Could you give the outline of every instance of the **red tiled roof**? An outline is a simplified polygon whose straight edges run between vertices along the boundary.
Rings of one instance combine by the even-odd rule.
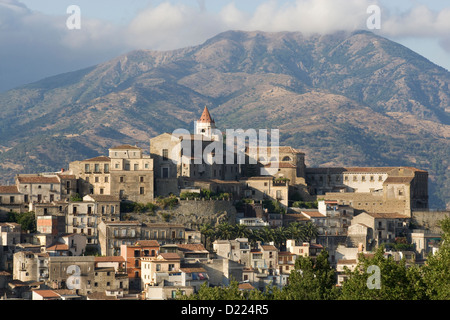
[[[275,246],[271,245],[261,245],[262,249],[268,251],[275,251],[278,249]]]
[[[46,250],[49,251],[65,251],[69,250],[69,248],[67,244],[66,244],[57,243],[50,246],[46,247]]]
[[[160,256],[166,260],[179,260],[181,259],[180,256],[176,253],[160,253]]]
[[[313,218],[325,218],[326,216],[322,214],[318,211],[302,211],[301,213],[304,215],[306,215]]]
[[[413,178],[414,177],[388,177],[383,183],[383,184],[387,184],[391,183],[396,184],[407,184],[411,182]]]
[[[58,183],[60,182],[58,178],[57,177],[53,177],[35,176],[18,176],[17,179],[20,183],[38,183],[43,184],[54,183]]]
[[[0,193],[3,194],[19,194],[19,192],[17,186],[13,185],[14,186],[0,186]]]
[[[207,107],[205,105],[205,107],[201,116],[198,122],[210,123],[214,123],[214,121],[211,116]]]
[[[44,298],[60,298],[60,295],[55,292],[52,290],[34,290],[34,292],[35,292]]]
[[[133,246],[146,247],[158,247],[160,246],[157,240],[139,240],[135,242]]]

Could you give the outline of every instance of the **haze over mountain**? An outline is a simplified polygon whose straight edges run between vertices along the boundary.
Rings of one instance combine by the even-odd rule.
[[[11,182],[14,174],[54,170],[67,167],[69,162],[107,153],[108,148],[117,144],[135,143],[148,150],[149,138],[179,128],[193,129],[193,124],[207,104],[220,129],[280,128],[281,144],[295,147],[305,151],[307,165],[383,166],[404,165],[427,169],[430,174],[430,202],[433,207],[450,206],[450,73],[403,46],[369,32],[338,33],[306,37],[296,32],[273,33],[230,31],[218,35],[197,46],[162,52],[143,50],[134,51],[102,64],[74,72],[58,75],[0,94],[0,175],[2,183]]]

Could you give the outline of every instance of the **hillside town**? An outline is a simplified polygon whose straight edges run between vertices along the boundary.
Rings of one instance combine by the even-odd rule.
[[[26,174],[18,173],[13,184],[0,186],[0,300],[175,300],[178,294],[190,295],[198,292],[202,286],[226,286],[237,280],[240,290],[263,290],[268,286],[282,287],[287,284],[297,258],[301,256],[314,258],[325,249],[329,255],[329,262],[337,273],[336,286],[340,286],[346,278],[345,268],[354,269],[361,255],[370,255],[383,244],[389,256],[397,260],[405,259],[408,263],[425,264],[428,255],[438,251],[442,233],[437,222],[450,215],[449,211],[430,210],[428,202],[428,173],[418,167],[307,167],[304,152],[290,146],[258,146],[255,151],[248,144],[244,149],[244,162],[237,161],[238,153],[221,153],[210,146],[218,141],[216,124],[207,107],[195,124],[195,133],[180,135],[165,133],[150,139],[149,154],[139,146],[126,144],[111,147],[108,154],[69,163],[68,168],[53,172]],[[265,232],[280,230],[285,232],[285,238],[280,240],[275,237],[250,237],[258,231]],[[32,214],[32,227],[26,229],[19,218]],[[213,232],[231,226],[244,232],[239,233]],[[311,231],[295,236],[294,228]],[[198,148],[203,156],[213,161],[198,160]],[[180,149],[182,142],[188,147]]]

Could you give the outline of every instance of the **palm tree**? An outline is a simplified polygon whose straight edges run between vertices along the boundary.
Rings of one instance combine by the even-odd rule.
[[[226,222],[219,224],[216,231],[216,238],[218,239],[229,240],[233,239],[234,235],[234,226],[227,222]]]
[[[298,241],[303,241],[305,238],[305,230],[304,225],[298,222],[291,222],[287,228],[287,234],[289,238]]]
[[[204,224],[200,227],[200,231],[203,237],[204,244],[205,248],[208,248],[208,243],[210,248],[212,243],[215,239],[215,232],[213,228],[210,224]],[[208,242],[209,239],[209,243]]]
[[[246,225],[242,224],[236,224],[234,227],[234,238],[249,238],[250,234],[251,236],[251,231]]]
[[[303,226],[304,240],[305,241],[309,242],[313,239],[318,235],[318,231],[317,227],[314,223],[310,222],[308,222]]]

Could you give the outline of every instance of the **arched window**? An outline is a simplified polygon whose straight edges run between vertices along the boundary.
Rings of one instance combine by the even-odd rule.
[[[282,161],[292,161],[292,159],[288,156],[284,156],[286,157],[283,157]]]

